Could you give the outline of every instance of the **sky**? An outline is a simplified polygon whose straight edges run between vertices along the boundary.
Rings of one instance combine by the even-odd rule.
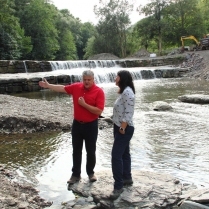
[[[95,15],[93,11],[94,5],[95,5],[99,4],[99,0],[56,0],[52,0],[52,2],[59,10],[62,9],[68,9],[73,16],[80,19],[82,23],[87,22],[92,22],[93,24],[97,24],[98,21],[97,20]],[[128,0],[131,1],[129,2],[134,4],[134,10],[130,15],[131,23],[134,24],[138,21],[144,17],[144,16],[141,15],[141,17],[136,11],[136,7],[140,5],[140,4],[145,5],[148,0]]]

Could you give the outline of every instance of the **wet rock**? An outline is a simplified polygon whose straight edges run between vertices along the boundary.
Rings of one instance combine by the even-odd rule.
[[[194,94],[192,95],[183,95],[178,97],[179,100],[183,102],[189,103],[204,104],[209,104],[209,95]]]
[[[34,208],[35,209],[48,207],[53,204],[39,197],[38,192],[35,188],[33,188],[31,184],[25,183],[24,185],[19,183],[15,181],[10,177],[5,174],[8,173],[3,171],[11,169],[7,168],[6,170],[5,165],[0,165],[0,208],[5,209],[9,208],[18,209],[28,209],[30,204],[30,208]],[[15,172],[11,170],[10,173],[14,173],[15,175]],[[18,176],[17,173],[16,176]]]
[[[134,171],[133,176],[134,184],[128,187],[124,187],[124,191],[117,200],[113,201],[109,200],[109,196],[113,189],[113,182],[112,173],[109,171],[103,171],[96,174],[98,178],[98,182],[90,183],[88,179],[83,179],[78,183],[72,185],[69,189],[85,197],[89,196],[93,197],[95,201],[100,202],[103,207],[108,208],[127,208],[135,206],[140,208],[144,207],[145,208],[167,208],[173,205],[178,202],[178,197],[181,193],[182,187],[180,183],[176,185],[175,180],[172,176],[165,174],[160,174],[152,172],[146,171]]]
[[[29,205],[27,202],[21,202],[18,207],[20,209],[27,209]]]
[[[159,101],[157,101],[153,103],[153,110],[158,111],[165,111],[173,109],[167,102]]]
[[[206,188],[202,189],[196,189],[185,192],[180,197],[180,199],[190,200],[195,202],[202,203],[209,203],[209,188]]]
[[[177,69],[165,69],[164,68],[162,77],[165,78],[174,78],[172,77],[176,78],[179,77],[179,70]]]
[[[113,124],[112,118],[108,117],[103,117],[105,118],[102,118],[99,120],[107,122],[108,123]]]
[[[197,187],[193,185],[181,184],[179,180],[172,177],[171,175],[146,171],[133,171],[133,176],[134,184],[131,186],[125,186],[124,191],[119,198],[114,201],[110,200],[109,197],[110,194],[113,189],[113,181],[112,174],[109,170],[97,172],[98,182],[90,183],[88,179],[83,179],[79,182],[69,187],[68,189],[84,197],[85,198],[76,202],[73,208],[97,208],[110,209],[114,208],[127,209],[136,209],[143,208],[150,209],[169,208],[173,208],[177,209],[180,205],[180,209],[208,209],[207,204],[209,203],[208,194],[209,189],[197,189]],[[91,200],[91,196],[97,205],[92,204],[91,201],[88,205],[82,203],[90,202],[87,200]],[[188,206],[188,199],[190,203]],[[66,207],[62,209],[68,209]],[[198,204],[201,202],[203,204]],[[192,206],[199,206],[195,207]]]
[[[183,204],[178,208],[181,209],[209,209],[209,206],[208,206],[201,204],[190,201],[184,201]]]
[[[14,206],[18,204],[17,203],[14,199],[7,198],[9,199],[6,199],[6,204],[10,206]]]
[[[77,198],[73,201],[66,202],[62,203],[62,209],[67,209],[71,208],[78,209],[91,209],[98,208],[95,202],[94,202],[92,197],[84,198],[86,197],[79,197]]]

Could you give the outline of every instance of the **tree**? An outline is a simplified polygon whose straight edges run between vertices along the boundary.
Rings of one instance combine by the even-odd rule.
[[[133,5],[130,5],[128,1],[126,0],[109,0],[106,4],[106,1],[102,0],[98,1],[101,5],[100,7],[96,6],[94,7],[94,11],[99,20],[97,27],[96,26],[99,36],[95,38],[95,45],[96,43],[103,46],[102,49],[106,50],[105,51],[105,52],[114,53],[119,52],[115,55],[119,55],[121,57],[125,57],[126,55],[126,31],[130,23],[129,13],[133,10]]]
[[[23,29],[20,27],[19,20],[16,16],[15,18],[14,2],[13,1],[5,0],[0,0],[1,7],[0,8],[0,59],[21,59],[26,54],[30,52],[32,48],[31,43],[30,37],[26,37]]]
[[[70,23],[67,17],[63,16],[63,13],[59,13],[56,23],[56,27],[58,31],[58,40],[60,48],[59,49],[56,53],[56,57],[54,57],[58,60],[73,60],[77,59],[77,54],[76,47],[73,35],[70,29]]]
[[[95,37],[92,37],[88,39],[86,46],[84,50],[85,53],[83,58],[86,59],[87,59],[91,56],[97,53],[94,51],[94,45]]]
[[[149,16],[149,17],[144,18],[136,23],[136,25],[134,26],[132,34],[133,34],[134,38],[138,40],[139,45],[147,50],[150,44],[151,40],[155,38],[157,34],[156,31],[156,29],[155,20],[153,16]]]
[[[207,34],[209,33],[209,14],[208,16],[209,12],[209,0],[201,0],[199,1],[198,2],[198,8],[200,9],[200,13],[202,14],[203,19],[203,23],[205,27],[205,29],[204,33]]]
[[[81,25],[81,31],[80,29],[81,34],[80,35],[81,39],[81,43],[80,44],[77,48],[79,57],[81,59],[83,59],[86,52],[85,49],[87,46],[88,40],[92,38],[93,37],[95,37],[96,31],[95,26],[89,22],[87,22]]]
[[[23,7],[23,11],[19,13],[20,17],[21,26],[25,28],[26,35],[31,37],[33,48],[28,59],[49,60],[53,60],[55,57],[56,52],[59,50],[58,37],[58,32],[56,28],[55,23],[57,12],[56,8],[51,4],[45,3],[45,1],[43,0],[33,0],[28,3]]]
[[[84,49],[86,46],[88,40],[95,32],[95,27],[90,23],[81,23],[80,19],[79,18],[75,18],[70,12],[70,11],[65,9],[60,11],[62,13],[63,17],[65,17],[67,22],[68,22],[69,27],[68,27],[72,33],[72,35],[73,35],[76,47],[77,55],[79,59],[83,59],[84,53],[85,55]]]
[[[196,0],[171,0],[169,6],[165,9],[164,16],[165,20],[169,23],[166,28],[164,35],[165,39],[173,43],[180,43],[180,37],[183,36],[193,35],[198,39],[203,36],[204,31],[204,25],[201,12],[200,11],[197,6],[198,1]]]
[[[95,34],[95,38],[93,46],[94,51],[98,54],[99,53],[111,53],[115,55],[120,57],[121,56],[121,52],[120,48],[119,39],[117,32],[117,28],[115,27],[116,23],[114,19],[109,22],[110,21],[99,22],[99,23],[96,27],[97,33]]]
[[[152,28],[154,34],[155,32],[158,43],[158,47],[159,53],[160,55],[162,52],[162,34],[164,25],[163,16],[164,15],[163,12],[166,7],[168,3],[168,0],[151,0],[151,3],[149,3],[143,7],[140,6],[138,9],[139,13],[144,13],[146,17],[147,16],[152,16],[152,23],[153,27]]]

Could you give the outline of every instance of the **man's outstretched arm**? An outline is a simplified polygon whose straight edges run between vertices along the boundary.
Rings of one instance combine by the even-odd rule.
[[[41,86],[43,88],[47,88],[54,91],[59,92],[66,93],[64,86],[65,87],[64,85],[57,85],[48,83],[46,79],[44,77],[43,81],[39,81],[39,86]]]

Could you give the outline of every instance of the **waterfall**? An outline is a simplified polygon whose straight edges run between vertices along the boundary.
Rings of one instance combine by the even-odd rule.
[[[25,68],[25,72],[28,73],[28,71],[25,61],[23,61],[24,66]]]
[[[116,76],[118,71],[125,69],[129,71],[132,75],[134,80],[149,79],[153,79],[165,77],[165,78],[174,77],[178,77],[178,69],[172,67],[166,66],[162,67],[156,66],[158,67],[121,67],[116,60],[79,60],[75,61],[49,61],[50,65],[51,65],[52,71],[46,74],[56,75],[58,83],[71,83],[78,82],[82,81],[82,73],[84,70],[91,69],[94,73],[95,83],[110,83],[114,82]]]
[[[100,67],[91,69],[94,73],[95,83],[113,83],[117,75],[117,72],[120,70],[128,70],[131,74],[133,78],[133,80],[152,79],[154,79],[156,78],[155,73],[155,69],[140,68],[121,68],[117,67],[107,68],[101,68]],[[57,78],[58,83],[71,83],[78,82],[82,81],[82,72],[87,69],[90,69],[88,68],[75,68],[77,69],[63,70],[56,70],[51,72],[50,75],[55,75]]]
[[[83,60],[81,61],[49,61],[52,67],[52,70],[66,70],[78,68],[87,68],[91,69],[96,68],[108,68],[115,67],[119,67],[121,66],[117,65],[115,60]]]

